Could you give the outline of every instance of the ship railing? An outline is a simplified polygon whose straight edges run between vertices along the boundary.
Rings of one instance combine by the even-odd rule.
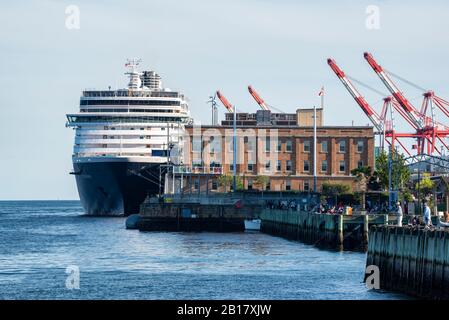
[[[184,98],[184,96],[178,92],[168,91],[143,91],[121,90],[100,90],[91,89],[83,91],[83,97],[144,97],[167,98]]]

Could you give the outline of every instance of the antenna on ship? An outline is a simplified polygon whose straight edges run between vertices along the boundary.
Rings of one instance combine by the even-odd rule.
[[[138,72],[137,67],[140,63],[142,60],[140,59],[135,58],[131,59],[127,59],[127,63],[124,65],[130,70],[124,74],[128,75],[130,80],[128,85],[128,89],[131,90],[138,90],[141,88],[141,84],[142,84],[140,76],[142,75],[142,73]]]

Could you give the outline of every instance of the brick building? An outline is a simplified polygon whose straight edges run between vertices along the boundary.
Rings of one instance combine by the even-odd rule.
[[[273,191],[282,190],[297,190],[306,191],[313,190],[313,128],[310,124],[313,112],[298,110],[296,114],[296,120],[288,114],[271,114],[261,109],[266,116],[254,114],[238,114],[236,146],[236,169],[245,189],[262,189],[256,182],[257,176],[268,176],[266,188]],[[317,150],[316,154],[317,190],[321,190],[323,182],[354,184],[354,178],[350,173],[352,169],[362,166],[374,167],[374,133],[372,127],[344,126],[322,126],[322,111],[317,112]],[[186,126],[188,136],[185,140],[184,151],[184,165],[191,168],[189,175],[184,177],[183,189],[195,192],[224,191],[217,181],[220,175],[232,175],[234,154],[233,137],[233,128],[229,121],[233,118],[231,113],[221,124],[216,126]]]

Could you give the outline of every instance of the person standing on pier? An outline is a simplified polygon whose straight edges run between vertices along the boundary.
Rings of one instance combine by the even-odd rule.
[[[424,218],[425,226],[427,227],[431,225],[431,212],[426,200],[423,202],[424,208]]]
[[[397,225],[400,227],[402,227],[403,215],[403,211],[401,205],[401,204],[398,200],[397,205]]]

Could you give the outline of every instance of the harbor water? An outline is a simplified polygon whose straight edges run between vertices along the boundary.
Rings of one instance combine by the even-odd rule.
[[[363,282],[366,255],[362,253],[321,250],[311,246],[259,233],[149,233],[125,229],[125,218],[102,218],[84,216],[80,203],[76,201],[2,201],[0,207],[0,299],[406,299],[406,296],[385,292],[368,290]],[[74,275],[65,272],[79,270],[79,289],[73,287],[68,279]]]

